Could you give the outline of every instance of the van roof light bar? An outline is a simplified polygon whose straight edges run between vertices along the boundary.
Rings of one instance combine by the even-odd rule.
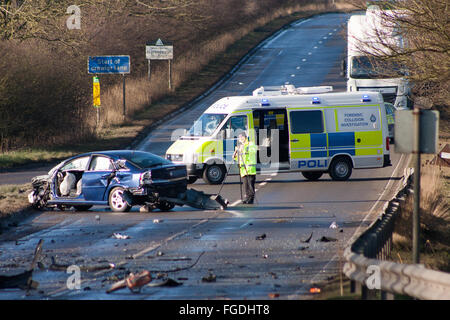
[[[301,87],[295,88],[295,86],[291,84],[279,86],[262,86],[254,90],[252,96],[270,96],[291,95],[314,94],[326,93],[333,91],[333,86],[325,86],[305,87]]]

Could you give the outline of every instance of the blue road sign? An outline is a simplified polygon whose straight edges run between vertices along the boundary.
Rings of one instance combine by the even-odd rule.
[[[130,73],[130,56],[120,55],[115,56],[93,56],[88,58],[88,74],[126,74]]]

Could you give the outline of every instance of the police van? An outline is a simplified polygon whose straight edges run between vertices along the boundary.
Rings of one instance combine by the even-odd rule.
[[[238,174],[238,166],[233,159],[239,133],[243,132],[258,146],[257,163],[257,171],[260,175],[276,172],[300,172],[307,180],[317,180],[325,173],[329,174],[333,180],[347,180],[351,175],[352,169],[377,168],[391,165],[389,147],[388,126],[382,94],[375,92],[332,92],[332,86],[308,87],[296,87],[289,85],[271,87],[261,87],[255,90],[251,96],[236,96],[222,98],[208,108],[185,134],[179,136],[166,152],[166,158],[175,163],[183,163],[187,166],[190,184],[201,178],[209,184],[220,184],[227,174]]]

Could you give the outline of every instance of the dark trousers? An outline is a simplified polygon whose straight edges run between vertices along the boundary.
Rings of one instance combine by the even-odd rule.
[[[255,193],[255,185],[256,175],[247,175],[242,178],[245,192],[245,200],[253,202],[254,201]]]

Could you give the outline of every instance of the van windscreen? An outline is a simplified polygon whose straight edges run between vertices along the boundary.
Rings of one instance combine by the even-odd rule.
[[[190,129],[188,133],[189,136],[211,136],[216,129],[220,125],[227,115],[228,114],[211,114],[205,113],[198,119]]]

